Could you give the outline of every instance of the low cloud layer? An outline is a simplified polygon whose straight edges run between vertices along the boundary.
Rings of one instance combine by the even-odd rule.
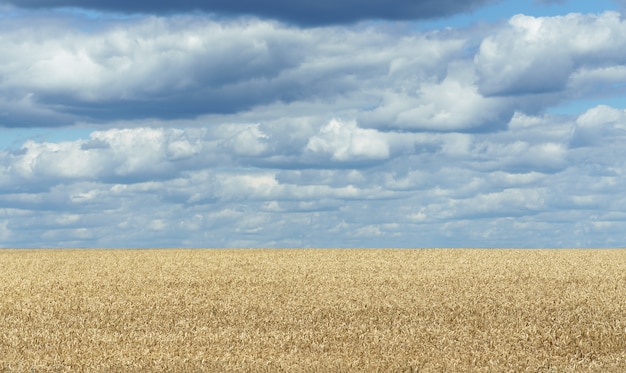
[[[626,193],[623,142],[626,138],[626,111],[600,105],[572,120],[548,115],[533,117],[517,114],[504,132],[482,134],[440,133],[399,134],[360,128],[356,122],[333,119],[296,141],[302,146],[285,153],[292,141],[272,125],[222,126],[177,129],[157,128],[112,129],[94,132],[88,139],[55,143],[27,141],[21,149],[0,152],[0,227],[4,246],[227,246],[384,246],[390,242],[400,246],[431,246],[444,242],[449,246],[552,246],[611,246],[619,242],[626,223]]]

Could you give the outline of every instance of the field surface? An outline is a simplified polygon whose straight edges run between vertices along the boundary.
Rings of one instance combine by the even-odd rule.
[[[208,371],[298,371],[499,372],[626,372],[626,250],[422,250],[242,250],[0,250],[0,372],[149,371],[193,372]]]

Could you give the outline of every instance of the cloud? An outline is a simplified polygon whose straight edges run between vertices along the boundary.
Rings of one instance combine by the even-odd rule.
[[[225,19],[201,14],[100,19],[89,27],[74,15],[63,14],[34,23],[35,15],[19,14],[21,22],[9,19],[0,26],[0,126],[9,127],[94,128],[90,135],[65,141],[32,139],[10,149],[0,149],[0,236],[3,246],[212,246],[216,247],[267,246],[434,246],[610,246],[621,240],[626,223],[624,132],[626,121],[624,109],[601,104],[578,115],[552,115],[547,108],[574,99],[598,99],[624,94],[625,73],[623,20],[615,13],[553,17],[514,16],[509,23],[425,32],[383,22],[311,28],[301,28],[258,18]]]
[[[374,160],[383,160],[388,158],[390,154],[389,146],[383,135],[374,130],[358,128],[355,122],[350,122],[346,123],[335,119],[328,124],[320,129],[319,133],[310,139],[305,149],[314,153],[328,154],[332,160],[337,161]]]
[[[508,25],[492,25],[489,33],[475,29],[401,33],[383,24],[300,29],[258,19],[220,21],[203,16],[147,17],[108,21],[89,31],[71,23],[42,23],[34,27],[11,23],[0,42],[0,127],[56,127],[80,124],[90,126],[159,126],[185,120],[196,124],[240,122],[259,123],[259,131],[273,123],[292,121],[326,123],[334,117],[356,119],[360,128],[387,131],[479,133],[504,130],[515,113],[538,114],[563,100],[625,93],[626,73],[622,53],[624,24],[614,12],[597,15],[572,14],[562,17],[513,16]],[[253,153],[264,154],[264,149],[276,145],[258,137]],[[243,144],[256,136],[246,131],[231,141]],[[293,145],[285,149],[284,158],[293,155]],[[295,132],[311,130],[306,123],[301,130]]]
[[[170,119],[193,118],[208,114],[235,114],[272,105],[321,102],[332,106],[333,102],[350,108],[376,101],[381,87],[393,85],[410,71],[425,77],[441,69],[446,60],[463,49],[463,40],[433,37],[419,34],[398,39],[396,33],[375,29],[328,28],[311,30],[295,29],[270,22],[257,20],[220,22],[203,17],[186,16],[167,19],[151,17],[117,22],[90,32],[70,27],[16,25],[9,28],[0,42],[0,72],[4,78],[0,82],[0,109],[5,110],[0,125],[10,127],[60,126],[81,122],[102,123],[113,121],[152,118]],[[385,83],[391,68],[396,78]]]
[[[418,131],[468,131],[493,130],[506,125],[514,114],[514,103],[506,98],[499,98],[483,97],[474,83],[475,79],[473,66],[465,63],[450,63],[446,76],[443,80],[434,82],[424,81],[412,92],[385,92],[382,104],[372,111],[362,113],[360,119],[368,126],[387,129]]]
[[[76,0],[10,0],[3,3],[24,8],[41,8],[46,9],[62,7],[72,7],[115,12],[153,14],[182,13],[198,11],[227,15],[251,15],[265,18],[266,17],[307,26],[327,24],[348,23],[369,19],[408,20],[441,17],[470,11],[495,1],[491,0],[476,0],[461,2],[450,0],[421,0],[409,2],[399,0],[387,1],[377,0],[357,1],[339,1],[322,0],[314,2],[299,0],[286,1],[266,0],[241,0],[233,1],[205,0],[193,0],[173,2],[169,1],[137,1],[133,2],[115,1],[91,1],[87,3]]]
[[[515,96],[556,92],[561,92],[567,89],[577,91],[576,85],[569,87],[570,83],[577,81],[576,74],[587,74],[598,69],[602,70],[612,65],[617,66],[624,64],[626,60],[620,51],[626,44],[626,24],[622,21],[619,12],[606,12],[598,15],[583,15],[573,13],[565,16],[551,17],[536,17],[517,15],[511,18],[508,27],[495,34],[484,39],[474,59],[477,68],[479,92],[487,96]]]
[[[570,140],[570,146],[576,147],[596,145],[600,145],[608,141],[618,141],[623,139],[626,134],[626,111],[617,109],[603,105],[591,109],[584,113],[577,119],[572,128]]]
[[[384,246],[390,242],[398,246],[426,246],[433,245],[466,246],[483,245],[487,242],[504,246],[559,246],[610,245],[620,239],[626,219],[621,212],[626,207],[625,166],[617,160],[625,156],[621,137],[625,120],[623,110],[600,105],[575,118],[516,114],[506,130],[495,132],[461,133],[382,132],[362,127],[354,120],[331,120],[313,125],[289,151],[289,157],[273,163],[260,161],[286,155],[282,145],[291,141],[280,128],[262,124],[236,123],[198,128],[114,128],[95,131],[88,138],[61,142],[26,141],[21,149],[0,151],[0,232],[5,246],[300,246]],[[571,139],[592,139],[581,144]]]
[[[205,112],[229,112],[241,110],[251,105],[280,99],[281,82],[271,82],[282,71],[295,65],[300,58],[297,50],[289,47],[293,43],[302,43],[302,35],[288,33],[286,29],[277,29],[269,23],[257,22],[241,25],[225,25],[189,20],[147,19],[136,24],[111,28],[94,35],[72,30],[39,28],[27,33],[19,29],[9,33],[3,44],[3,72],[7,78],[2,81],[2,94],[13,101],[20,100],[24,105],[35,106],[77,120],[85,118],[95,121],[122,118],[141,118],[147,115],[167,117],[189,117]],[[263,88],[275,91],[265,98],[260,93]],[[24,58],[24,65],[14,62]],[[43,125],[40,120],[30,125]],[[13,124],[29,126],[29,122]]]
[[[29,140],[17,151],[4,153],[5,160],[12,165],[4,170],[4,178],[0,183],[6,186],[34,183],[49,179],[56,180],[107,180],[111,181],[127,179],[133,182],[172,177],[183,170],[209,164],[213,161],[208,157],[200,157],[199,153],[213,148],[214,144],[203,139],[203,131],[189,129],[185,132],[174,129],[137,128],[135,129],[116,129],[92,132],[90,139],[55,143],[46,142],[40,143]]]

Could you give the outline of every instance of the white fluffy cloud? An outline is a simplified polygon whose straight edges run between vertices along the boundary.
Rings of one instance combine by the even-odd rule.
[[[328,103],[347,97],[351,106],[376,102],[379,89],[407,75],[429,76],[445,68],[446,59],[462,50],[464,42],[458,38],[450,39],[418,34],[400,39],[395,32],[385,32],[372,28],[352,29],[348,28],[296,29],[272,22],[255,19],[219,22],[203,17],[182,16],[171,19],[152,17],[139,20],[119,21],[89,32],[75,28],[43,25],[17,25],[4,31],[0,44],[0,106],[5,108],[7,115],[0,125],[9,126],[33,126],[69,124],[78,121],[100,122],[104,120],[146,118],[185,118],[214,113],[234,113],[264,105],[322,100]],[[52,119],[60,118],[46,123],[45,113]],[[392,72],[395,79],[385,83]]]
[[[625,59],[621,52],[626,43],[624,23],[616,12],[608,12],[597,15],[572,14],[560,17],[513,16],[507,25],[495,26],[487,33],[480,29],[404,33],[374,24],[346,27],[299,29],[264,20],[244,19],[222,22],[199,16],[153,17],[105,22],[88,31],[73,23],[11,23],[4,27],[0,45],[0,126],[14,127],[59,126],[79,123],[104,124],[113,121],[193,119],[208,115],[224,115],[237,122],[245,115],[253,123],[271,112],[273,121],[288,116],[357,119],[362,128],[409,131],[446,131],[483,132],[503,129],[516,111],[534,115],[564,99],[624,91],[620,83],[626,82]]]
[[[601,105],[586,112],[577,119],[572,129],[570,143],[574,147],[592,145],[599,146],[608,141],[616,141],[623,140],[626,136],[626,111],[617,109],[603,105]]]
[[[626,58],[621,52],[626,46],[626,24],[617,12],[606,12],[598,15],[571,14],[557,17],[535,17],[518,15],[511,18],[508,27],[482,41],[479,51],[474,58],[479,78],[479,89],[481,93],[491,96],[521,95],[547,93],[564,91],[569,85],[584,80],[580,75],[598,74],[613,66],[617,67],[626,63]],[[614,78],[624,76],[613,73]]]
[[[495,244],[583,246],[592,243],[609,246],[616,241],[626,221],[625,163],[610,161],[607,152],[626,160],[623,148],[615,136],[626,124],[624,111],[601,105],[573,119],[555,124],[550,116],[540,117],[516,116],[505,132],[468,134],[456,133],[385,133],[359,127],[355,121],[331,120],[318,126],[292,155],[291,162],[248,166],[250,157],[271,159],[282,152],[281,142],[289,140],[281,132],[255,124],[218,126],[219,130],[206,128],[157,128],[111,129],[92,132],[90,138],[63,142],[26,142],[21,149],[0,152],[0,232],[5,246],[17,245],[88,246],[310,246],[384,246],[387,241],[402,246],[429,246],[442,241],[454,246],[484,245],[485,240]],[[540,129],[551,125],[559,128],[546,137]],[[306,168],[288,169],[289,164],[306,164]],[[532,235],[532,242],[518,235]],[[592,139],[580,144],[578,138]]]
[[[514,113],[514,104],[506,98],[499,98],[483,97],[478,91],[475,81],[473,66],[466,63],[451,63],[448,67],[447,76],[440,81],[431,82],[427,81],[422,82],[413,92],[386,92],[383,97],[383,104],[371,112],[362,114],[361,118],[372,126],[390,129],[398,129],[420,131],[462,131],[498,128],[506,125]]]
[[[329,154],[332,160],[339,161],[378,160],[383,160],[388,158],[390,154],[389,146],[384,135],[374,130],[358,128],[355,122],[344,122],[334,119],[329,123],[320,129],[319,133],[310,139],[306,148],[313,153]]]

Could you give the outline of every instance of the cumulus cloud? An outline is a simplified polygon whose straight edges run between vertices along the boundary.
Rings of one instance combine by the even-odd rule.
[[[28,141],[18,151],[4,152],[4,159],[11,165],[4,169],[4,177],[0,184],[17,185],[21,183],[36,182],[50,178],[57,180],[114,180],[128,178],[134,181],[168,178],[183,170],[209,164],[219,158],[217,154],[213,160],[208,156],[198,156],[201,151],[209,151],[216,146],[202,137],[202,131],[191,129],[185,131],[173,129],[137,128],[135,129],[115,129],[93,132],[89,139],[56,143]]]
[[[571,99],[599,98],[624,92],[623,20],[615,13],[553,17],[514,16],[508,23],[424,32],[383,22],[304,29],[258,18],[223,19],[199,14],[173,17],[140,16],[115,20],[105,18],[88,27],[59,14],[54,22],[5,22],[0,27],[0,127],[94,128],[90,135],[65,141],[33,139],[0,151],[0,237],[2,246],[384,246],[506,246],[610,246],[622,238],[626,220],[624,132],[626,117],[623,108],[599,105],[575,116],[552,114],[545,109]]]
[[[71,23],[33,26],[14,23],[6,26],[0,44],[0,127],[55,127],[81,123],[95,126],[114,123],[138,126],[144,125],[159,126],[158,122],[189,120],[204,126],[204,119],[231,122],[261,123],[261,127],[282,120],[326,122],[335,117],[357,120],[360,127],[388,131],[482,132],[503,130],[516,113],[537,114],[566,99],[601,96],[625,91],[626,73],[623,66],[624,24],[616,13],[607,12],[599,15],[572,14],[561,17],[532,17],[520,15],[513,17],[507,25],[494,25],[488,34],[474,30],[405,33],[377,24],[360,26],[301,29],[259,19],[221,21],[201,16],[145,17],[103,22],[101,26],[89,31]],[[257,136],[254,151],[262,154],[271,144]],[[232,142],[242,144],[256,136],[247,131]]]
[[[299,0],[286,1],[264,0],[248,0],[226,1],[210,0],[206,1],[192,0],[182,2],[160,1],[137,1],[133,2],[115,1],[91,1],[87,3],[76,0],[7,0],[3,3],[25,8],[40,8],[73,7],[127,13],[176,13],[198,11],[229,15],[253,15],[261,17],[267,17],[307,26],[314,25],[338,23],[348,23],[366,19],[379,19],[400,20],[423,19],[446,16],[473,10],[481,6],[494,2],[494,0],[476,0],[460,2],[452,0],[439,1],[431,0],[421,0],[409,2],[396,0],[392,1],[372,0],[353,2],[341,2],[326,0],[321,0],[314,2]]]
[[[361,119],[366,125],[388,129],[420,131],[469,131],[492,130],[505,127],[515,112],[513,102],[505,98],[483,97],[478,91],[475,81],[473,66],[463,63],[450,63],[446,77],[442,80],[434,82],[425,81],[412,92],[386,92],[383,97],[383,103],[374,110],[362,114]]]
[[[591,109],[584,113],[577,119],[572,128],[570,140],[570,146],[577,147],[595,145],[601,145],[607,141],[618,141],[623,139],[626,134],[626,111],[617,109],[603,105]]]
[[[394,32],[381,32],[377,29],[349,29],[329,28],[310,30],[296,29],[261,20],[220,22],[201,17],[183,16],[166,19],[150,17],[113,23],[109,26],[89,32],[69,27],[15,25],[4,32],[6,37],[0,40],[0,72],[4,77],[0,83],[0,106],[5,112],[0,122],[4,126],[51,126],[81,122],[99,123],[120,120],[151,118],[171,119],[195,117],[206,114],[233,114],[265,106],[304,102],[322,102],[352,107],[376,102],[380,88],[403,80],[410,68],[411,75],[428,76],[441,69],[442,63],[463,48],[463,40],[417,35],[398,39]],[[390,68],[395,71],[393,80],[387,81]]]
[[[332,160],[341,161],[376,160],[383,160],[389,157],[390,153],[389,147],[384,135],[374,130],[358,128],[355,122],[344,122],[334,119],[329,123],[320,129],[319,133],[310,139],[306,147],[306,149],[314,153],[328,154]]]
[[[260,124],[230,124],[209,128],[156,128],[110,129],[95,131],[88,138],[62,142],[27,141],[21,149],[0,151],[0,231],[5,245],[128,246],[381,246],[391,241],[400,246],[426,246],[444,242],[453,246],[528,244],[528,234],[534,245],[583,246],[597,233],[595,245],[609,245],[621,235],[626,216],[620,213],[626,206],[624,179],[626,164],[612,160],[621,159],[624,152],[619,139],[626,114],[621,110],[601,105],[573,119],[516,115],[506,131],[471,133],[387,133],[360,127],[356,121],[335,119],[318,125],[292,152],[288,163],[250,163],[250,158],[271,158],[283,153],[281,143],[288,140],[282,132]],[[592,139],[581,144],[572,139]],[[308,167],[289,168],[294,164]]]
[[[620,66],[626,62],[623,53],[618,52],[626,46],[626,25],[617,12],[606,12],[598,15],[571,14],[557,17],[536,17],[517,15],[510,19],[508,27],[497,33],[484,39],[474,59],[477,70],[479,91],[486,96],[498,96],[536,94],[564,91],[572,81],[580,78],[572,79],[577,74],[588,74],[612,66]]]
[[[1,86],[3,95],[14,101],[23,96],[22,103],[78,119],[85,118],[93,120],[155,116],[189,117],[205,112],[232,112],[260,103],[281,99],[278,92],[263,96],[261,90],[278,90],[283,83],[271,81],[284,70],[297,65],[302,57],[297,48],[289,48],[294,43],[303,43],[303,36],[265,22],[226,25],[189,19],[168,20],[155,18],[144,20],[137,24],[110,28],[95,34],[65,30],[38,28],[29,33],[20,28],[9,33],[4,42],[0,65],[5,76]],[[22,58],[26,64],[14,63]],[[35,122],[30,125],[41,125],[46,123]]]

